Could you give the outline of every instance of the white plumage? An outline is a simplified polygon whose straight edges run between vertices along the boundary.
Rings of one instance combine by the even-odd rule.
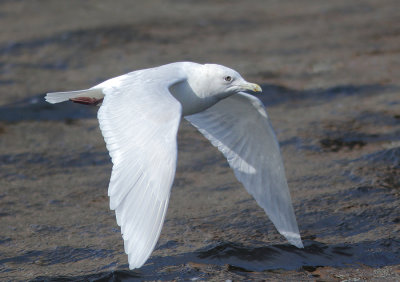
[[[265,110],[260,100],[253,96],[242,92],[246,90],[262,91],[258,85],[246,82],[236,71],[219,65],[181,62],[133,72],[106,81],[87,90],[46,94],[46,101],[56,103],[68,100],[86,104],[102,103],[98,113],[100,127],[113,163],[112,172],[108,192],[110,199],[110,208],[115,210],[118,225],[120,225],[125,247],[131,269],[141,267],[149,257],[155,246],[161,231],[167,208],[171,189],[175,173],[177,157],[177,132],[182,115],[190,122],[224,154],[238,179],[264,210],[281,234],[285,236],[289,242],[298,247],[303,247],[296,221],[286,180],[278,144]]]

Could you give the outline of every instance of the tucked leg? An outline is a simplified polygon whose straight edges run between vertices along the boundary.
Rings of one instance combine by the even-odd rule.
[[[103,101],[103,98],[99,99],[90,97],[77,97],[75,98],[70,98],[69,100],[75,103],[83,104],[88,105],[97,105]]]

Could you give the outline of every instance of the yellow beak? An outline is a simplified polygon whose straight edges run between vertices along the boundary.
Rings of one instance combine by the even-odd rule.
[[[262,88],[257,84],[253,83],[247,83],[246,81],[246,83],[242,85],[243,90],[248,90],[256,92],[262,92]]]

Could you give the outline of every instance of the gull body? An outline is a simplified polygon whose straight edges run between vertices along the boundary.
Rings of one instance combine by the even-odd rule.
[[[135,71],[106,81],[89,89],[69,92],[48,93],[45,98],[49,103],[57,103],[70,100],[74,102],[86,104],[101,104],[98,114],[99,124],[113,163],[113,167],[108,192],[110,199],[110,208],[115,210],[117,222],[121,227],[125,250],[128,255],[130,269],[141,267],[151,254],[159,237],[164,220],[175,173],[177,157],[177,134],[180,121],[183,116],[193,125],[223,153],[237,178],[265,211],[278,230],[292,244],[298,247],[303,247],[294,213],[278,144],[264,107],[259,99],[242,91],[261,92],[261,87],[256,84],[247,82],[236,71],[220,65],[212,64],[200,64],[189,62],[177,62],[153,68]]]

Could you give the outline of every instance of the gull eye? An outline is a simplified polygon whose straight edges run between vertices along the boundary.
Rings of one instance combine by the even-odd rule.
[[[228,82],[231,82],[232,81],[232,77],[231,76],[228,76],[224,77],[224,80]]]

